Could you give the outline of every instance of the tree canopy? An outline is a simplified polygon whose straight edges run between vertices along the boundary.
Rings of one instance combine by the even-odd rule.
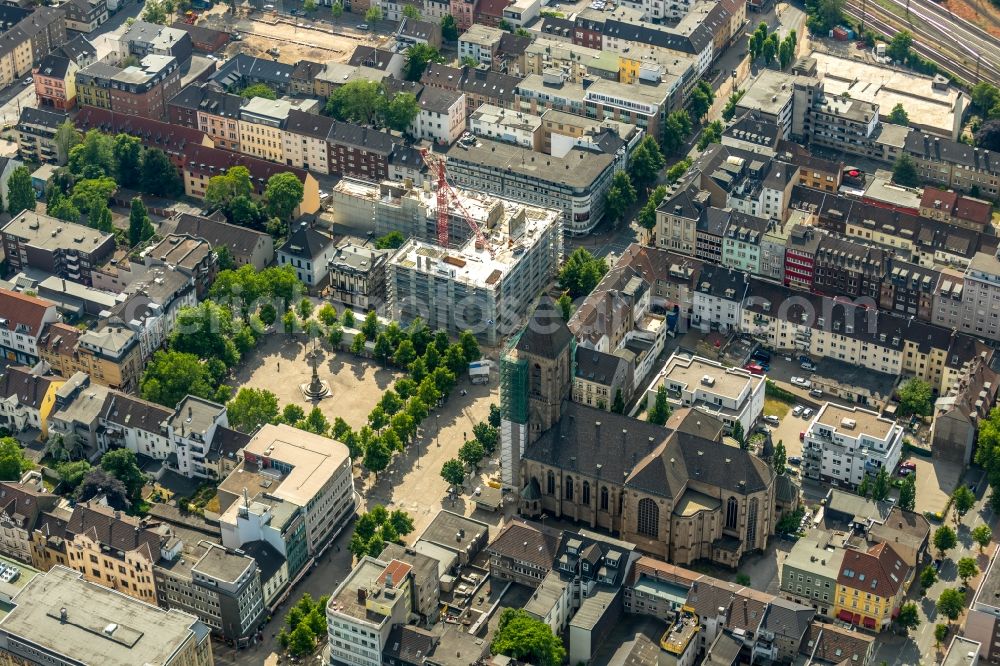
[[[440,24],[441,25],[442,37],[445,41],[453,42],[457,40],[459,32],[456,20],[454,16],[450,14],[447,14],[442,17]]]
[[[916,166],[912,158],[907,154],[901,153],[897,159],[893,167],[893,181],[900,185],[911,187],[915,187],[919,185],[920,181]]]
[[[971,530],[971,536],[973,540],[978,546],[981,553],[986,546],[988,546],[992,539],[992,531],[989,525],[985,524],[980,524]]]
[[[100,463],[102,469],[116,478],[125,486],[130,502],[134,504],[141,499],[141,491],[146,482],[145,474],[138,467],[136,455],[131,449],[122,448],[109,451],[102,456]]]
[[[160,350],[153,355],[140,382],[140,394],[145,399],[173,408],[188,394],[223,403],[228,399],[231,387],[221,384],[227,371],[223,361],[211,362],[203,362],[194,354],[170,350]]]
[[[624,171],[619,171],[613,176],[611,184],[605,195],[605,213],[612,221],[617,222],[621,221],[628,210],[637,200],[637,193],[628,173]]]
[[[901,103],[897,103],[892,109],[888,117],[889,122],[899,125],[907,126],[909,123],[909,118],[905,109]]]
[[[411,515],[402,510],[396,510],[389,512],[383,505],[377,504],[365,513],[361,514],[355,522],[354,530],[349,547],[352,553],[359,559],[365,556],[378,557],[384,548],[386,543],[403,543],[402,538],[413,531],[414,525]]]
[[[154,235],[154,231],[145,205],[140,197],[134,197],[131,202],[128,234],[130,246],[134,247],[140,243],[146,241]]]
[[[405,243],[406,237],[398,231],[392,231],[387,234],[376,239],[375,242],[376,249],[397,249]]]
[[[950,527],[946,525],[941,525],[935,531],[932,539],[934,547],[940,554],[943,557],[946,553],[957,545],[957,536],[954,530]]]
[[[283,220],[289,219],[295,210],[303,200],[304,190],[303,184],[296,175],[290,172],[283,172],[272,175],[268,180],[265,189],[264,196],[269,214]]]
[[[465,468],[463,462],[457,459],[449,459],[442,464],[442,468],[440,473],[442,478],[450,484],[454,486],[462,486],[465,476]]]
[[[501,613],[496,633],[490,647],[492,655],[501,654],[529,662],[538,666],[560,666],[565,658],[566,652],[561,640],[553,634],[551,628],[544,622],[535,618],[522,609],[505,608]]]
[[[594,257],[586,248],[577,248],[565,262],[559,273],[559,283],[562,288],[567,290],[573,298],[579,298],[590,294],[607,272],[608,268],[606,261],[602,258]]]
[[[660,425],[664,425],[668,419],[672,411],[668,402],[667,390],[665,386],[662,384],[658,387],[653,406],[649,411],[648,416],[648,422]]]
[[[632,180],[639,188],[644,188],[653,183],[664,166],[665,160],[656,141],[652,136],[647,134],[634,149],[630,163],[630,171]]]
[[[429,64],[443,62],[444,60],[437,48],[424,43],[419,43],[412,46],[407,50],[403,72],[404,78],[408,81],[418,82]]]
[[[949,588],[942,591],[936,605],[938,611],[952,622],[959,618],[965,606],[965,595],[957,589]]]
[[[17,440],[12,437],[2,437],[0,440],[0,481],[19,481],[23,473],[29,470],[33,467],[33,463],[24,456],[24,452]]]
[[[229,426],[234,429],[249,434],[255,432],[257,428],[265,424],[276,423],[280,417],[277,395],[268,390],[250,387],[242,387],[227,405],[227,410]]]
[[[932,387],[924,380],[914,377],[902,383],[897,391],[900,416],[904,417],[914,414],[921,416],[926,416],[930,414],[933,408],[932,397]]]
[[[272,100],[277,100],[277,93],[270,87],[263,83],[256,83],[245,87],[239,93],[244,99],[249,99],[257,97]]]
[[[31,180],[30,172],[26,166],[19,166],[11,173],[8,183],[8,195],[7,208],[12,217],[24,210],[35,211],[36,201],[36,195]]]

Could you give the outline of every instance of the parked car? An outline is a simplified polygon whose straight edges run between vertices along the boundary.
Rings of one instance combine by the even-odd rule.
[[[823,392],[821,389],[817,388],[813,388],[809,391],[809,395],[813,397],[821,398],[823,396]]]
[[[365,23],[361,23],[355,27],[359,30],[367,30],[369,29],[369,25]]]
[[[816,366],[810,361],[800,363],[800,367],[805,370],[812,372],[816,370]]]
[[[778,417],[774,415],[763,415],[763,421],[769,425],[777,427],[781,423]]]
[[[750,362],[742,366],[752,374],[759,375],[763,375],[765,371],[762,366],[754,362]]]
[[[787,459],[788,464],[797,466],[801,464],[801,458],[798,456],[789,456]]]
[[[792,416],[797,417],[799,417],[805,408],[801,405],[796,405],[792,410],[791,412]]]
[[[807,408],[803,410],[802,414],[802,418],[808,419],[809,418],[813,415],[814,411],[814,410],[810,408]]]
[[[805,436],[805,432],[804,431],[800,431],[799,436],[800,441],[804,441]]]
[[[907,468],[900,468],[897,473],[899,477],[904,478],[910,475],[915,473],[915,471],[911,469]]]
[[[753,353],[752,358],[760,362],[771,362],[771,353],[761,348],[759,348]]]
[[[811,382],[803,377],[794,376],[790,378],[790,383],[796,386],[807,389],[811,387]]]
[[[916,466],[914,462],[910,461],[907,461],[900,463],[900,467],[914,471],[916,470]]]

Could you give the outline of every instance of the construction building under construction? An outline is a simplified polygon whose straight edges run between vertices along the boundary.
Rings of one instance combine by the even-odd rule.
[[[386,181],[377,184],[348,178],[344,178],[335,185],[331,193],[331,206],[335,222],[357,231],[371,232],[378,238],[396,230],[406,238],[414,238],[431,243],[439,243],[437,195],[429,178],[423,187],[415,187],[409,182]],[[511,205],[522,206],[513,202],[505,203],[496,197],[477,192],[452,188],[465,211],[480,228],[491,229],[502,223],[505,216],[512,215]],[[456,206],[449,206],[447,220],[448,248],[460,248],[476,234],[462,213]]]
[[[465,330],[473,330],[482,344],[493,347],[500,345],[504,336],[511,335],[522,327],[528,307],[556,274],[563,255],[561,211],[531,206],[495,197],[458,192],[465,213],[449,207],[450,235],[465,227],[464,240],[444,247],[436,243],[437,238],[435,193],[411,190],[411,198],[418,198],[432,210],[422,233],[411,232],[409,239],[390,260],[388,268],[389,309],[392,319],[406,325],[419,316],[433,328],[440,328],[455,334]],[[470,217],[476,225],[467,224]]]

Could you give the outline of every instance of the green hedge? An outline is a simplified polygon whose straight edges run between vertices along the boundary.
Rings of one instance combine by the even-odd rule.
[[[903,448],[904,452],[909,452],[922,457],[929,458],[933,456],[931,450],[913,444],[910,440],[904,442]]]
[[[772,380],[768,379],[765,386],[765,396],[771,398],[788,403],[795,403],[798,399],[796,395],[787,390],[776,385]]]

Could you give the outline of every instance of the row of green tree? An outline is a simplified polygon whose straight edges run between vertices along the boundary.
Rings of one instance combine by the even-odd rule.
[[[477,340],[469,331],[463,332],[453,344],[444,331],[433,333],[422,320],[416,320],[404,329],[394,321],[383,327],[373,311],[359,323],[349,308],[339,318],[333,305],[325,304],[312,319],[312,304],[303,299],[297,309],[288,309],[283,316],[285,330],[292,334],[303,329],[311,338],[324,338],[335,350],[341,347],[345,328],[356,329],[349,351],[359,355],[365,353],[368,340],[372,341],[372,355],[378,361],[407,371],[407,375],[398,379],[390,389],[386,390],[368,416],[366,425],[355,431],[339,416],[330,425],[318,409],[304,415],[291,404],[279,412],[277,398],[270,391],[242,389],[228,405],[230,425],[249,433],[265,423],[285,422],[321,435],[329,435],[348,446],[353,458],[376,476],[387,467],[393,455],[404,450],[417,434],[418,427],[441,400],[449,395],[462,372],[481,355]],[[195,342],[202,352],[234,360],[233,352],[238,352],[222,340],[200,341]],[[237,289],[230,276],[218,290],[228,293],[249,293],[255,299],[260,292],[257,288]],[[221,327],[208,337],[227,338]],[[228,387],[220,387],[217,391],[224,394],[214,399],[228,397]],[[169,379],[158,374],[156,378],[160,383]],[[175,350],[159,354],[179,354]]]
[[[415,438],[419,426],[453,389],[459,375],[467,369],[469,363],[482,357],[478,342],[470,331],[463,332],[456,343],[451,343],[445,331],[434,332],[419,318],[404,329],[393,321],[383,328],[374,313],[369,313],[356,334],[352,347],[353,353],[363,353],[366,341],[373,340],[373,355],[376,360],[406,371],[407,375],[397,380],[370,412],[367,425],[356,431],[345,427],[333,436],[348,445],[356,459],[360,457],[365,468],[376,476],[386,468],[394,455],[404,450]]]
[[[791,30],[782,41],[776,32],[769,34],[767,23],[761,22],[755,31],[748,39],[748,50],[751,60],[763,59],[765,66],[771,66],[777,57],[780,70],[784,70],[789,66],[794,58],[797,36],[795,31]]]
[[[237,270],[224,270],[219,273],[207,299],[196,306],[182,308],[178,314],[176,324],[165,349],[156,352],[146,367],[140,382],[140,393],[143,398],[173,408],[188,394],[223,403],[231,396],[231,388],[224,383],[230,372],[245,354],[256,346],[269,326],[294,305],[296,296],[304,291],[291,266],[273,267],[258,271],[246,264]]]
[[[285,627],[281,629],[277,638],[279,645],[294,657],[301,657],[311,654],[315,649],[328,635],[326,608],[328,596],[324,596],[315,601],[307,591],[294,606],[290,608],[285,617]]]
[[[356,558],[360,559],[367,555],[374,558],[378,558],[387,545],[391,543],[403,545],[403,537],[411,533],[414,528],[412,517],[404,511],[399,509],[389,512],[384,506],[377,504],[368,511],[359,516],[355,523],[354,529],[350,542],[349,549]]]
[[[456,486],[463,485],[467,466],[472,468],[474,474],[477,473],[482,460],[489,455],[494,453],[499,442],[499,428],[501,421],[501,412],[497,405],[491,403],[488,421],[475,423],[472,430],[473,439],[465,441],[458,451],[457,458],[449,459],[443,463],[440,474],[449,484]]]

